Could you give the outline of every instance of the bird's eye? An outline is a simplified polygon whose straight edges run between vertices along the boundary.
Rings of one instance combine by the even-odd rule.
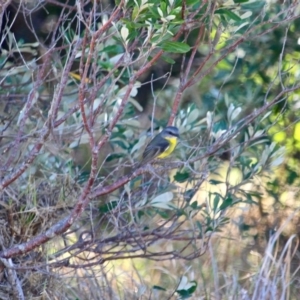
[[[174,132],[170,130],[171,131],[168,131],[169,134],[173,136],[177,136],[178,135]]]

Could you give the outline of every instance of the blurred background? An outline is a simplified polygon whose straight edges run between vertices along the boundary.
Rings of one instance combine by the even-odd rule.
[[[26,299],[299,299],[299,224],[300,92],[298,87],[300,74],[299,3],[291,1],[260,1],[250,0],[222,1],[53,1],[21,1],[7,1],[1,14],[0,124],[1,180],[5,183],[0,200],[1,228],[1,251],[29,240],[48,229],[70,213],[80,197],[91,173],[91,139],[79,103],[83,102],[87,120],[96,141],[101,140],[109,131],[109,139],[97,154],[97,177],[89,195],[90,201],[82,215],[69,230],[45,244],[21,256],[13,257],[13,264],[19,268],[14,275]],[[150,171],[105,194],[98,191],[103,187],[109,186],[133,172],[145,146],[151,137],[167,125],[169,121],[179,128],[181,138],[174,154],[165,161],[153,165]],[[0,269],[0,299],[16,299],[16,289],[12,289],[13,280],[6,272],[4,263]],[[109,127],[120,111],[120,115],[114,127]],[[46,124],[50,128],[49,135],[43,136]],[[94,41],[92,35],[98,32],[102,32]],[[17,174],[10,183],[10,174]],[[108,21],[115,14],[114,22]]]

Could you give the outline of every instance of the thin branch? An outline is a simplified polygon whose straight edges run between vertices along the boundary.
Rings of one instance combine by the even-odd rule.
[[[8,259],[0,258],[0,261],[3,263],[6,268],[8,279],[8,280],[10,283],[15,299],[22,300],[24,299],[25,300],[25,297],[23,291],[22,285],[15,270],[14,265],[11,259]]]

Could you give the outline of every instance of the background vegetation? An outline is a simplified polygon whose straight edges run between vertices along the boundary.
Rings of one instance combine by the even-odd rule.
[[[67,1],[20,1],[4,1],[0,7],[1,20],[0,93],[1,112],[0,169],[1,175],[0,226],[0,299],[298,299],[299,289],[299,153],[300,149],[299,94],[299,47],[300,6],[297,1],[230,0],[226,1],[173,0]],[[138,168],[142,151],[149,138],[166,125],[176,125],[180,131],[180,143],[171,158]]]

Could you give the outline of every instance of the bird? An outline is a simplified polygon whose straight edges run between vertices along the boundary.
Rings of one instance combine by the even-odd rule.
[[[173,126],[167,126],[159,133],[152,139],[146,147],[143,153],[141,163],[140,161],[139,166],[144,165],[150,162],[154,159],[156,158],[161,159],[163,159],[169,156],[175,149],[176,148],[179,136],[179,130],[177,127]]]

